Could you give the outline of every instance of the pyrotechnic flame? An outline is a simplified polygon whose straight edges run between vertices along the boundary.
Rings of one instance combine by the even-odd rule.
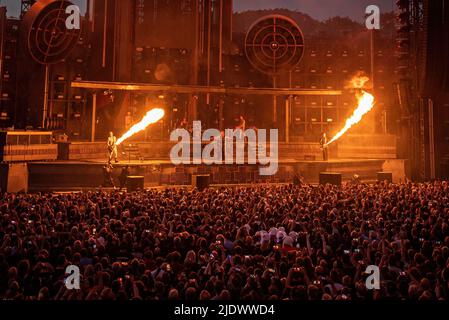
[[[146,129],[148,126],[157,122],[163,118],[165,114],[164,110],[159,108],[156,108],[151,110],[144,116],[140,122],[132,126],[131,129],[118,139],[116,145],[119,145],[132,136]]]
[[[328,145],[334,142],[340,138],[353,126],[361,121],[364,115],[365,115],[373,109],[374,105],[374,96],[367,92],[363,90],[361,90],[361,94],[358,94],[358,106],[350,118],[347,119],[344,128],[333,137],[327,144]],[[356,77],[351,80],[352,87],[361,89],[367,81],[370,80],[366,77]]]

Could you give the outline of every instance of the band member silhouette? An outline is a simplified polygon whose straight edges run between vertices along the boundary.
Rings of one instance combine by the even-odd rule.
[[[324,132],[321,137],[320,141],[320,145],[323,153],[323,159],[324,161],[328,161],[329,158],[328,153],[328,144],[327,146],[328,141],[326,133]]]
[[[127,166],[123,168],[122,169],[121,173],[119,177],[119,181],[120,191],[126,187],[128,176],[130,175],[130,171],[128,166]]]
[[[116,142],[117,144],[117,139],[114,135],[112,131],[111,133],[110,131],[107,143],[109,155],[109,159],[108,162],[111,163],[113,159],[114,160],[116,164],[118,161],[118,154],[117,147]]]
[[[106,187],[110,186],[114,188],[115,188],[115,185],[113,177],[113,167],[111,163],[109,161],[103,168],[104,181],[103,182],[103,187]]]

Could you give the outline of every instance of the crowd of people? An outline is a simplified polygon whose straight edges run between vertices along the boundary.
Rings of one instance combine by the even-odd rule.
[[[25,300],[314,300],[444,300],[449,298],[449,186],[448,182],[385,184],[349,184],[342,186],[295,186],[291,185],[221,188],[202,191],[182,189],[152,190],[136,193],[98,191],[94,192],[65,194],[5,194],[0,196],[0,299]],[[79,266],[81,273],[80,290],[69,290],[66,286],[66,268],[71,265]],[[365,283],[367,277],[366,268],[371,265],[379,266],[382,286],[377,290],[368,290]]]

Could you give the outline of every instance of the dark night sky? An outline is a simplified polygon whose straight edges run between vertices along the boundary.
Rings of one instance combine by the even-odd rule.
[[[316,19],[322,20],[330,17],[337,16],[349,17],[355,20],[359,21],[363,20],[365,9],[368,5],[375,4],[379,6],[383,12],[388,12],[394,10],[394,0],[234,0],[235,11],[241,11],[253,9],[287,8],[300,11],[307,14]],[[8,16],[17,16],[20,10],[20,0],[0,0],[0,5],[8,5]],[[80,5],[83,12],[85,9],[85,4],[86,0],[71,0],[76,4]]]

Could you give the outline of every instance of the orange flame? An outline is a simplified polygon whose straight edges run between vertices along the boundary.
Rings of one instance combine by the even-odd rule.
[[[131,129],[118,139],[116,145],[119,145],[132,136],[146,129],[148,126],[157,122],[163,118],[165,114],[164,110],[159,108],[155,108],[147,112],[147,113],[142,119],[140,122],[132,126]]]
[[[353,126],[361,121],[364,115],[368,113],[373,109],[374,105],[374,96],[367,92],[363,90],[361,90],[361,94],[358,94],[358,106],[350,118],[347,119],[344,128],[333,137],[327,144],[328,145],[334,142],[340,138]],[[367,81],[370,80],[366,77],[354,77],[350,82],[354,89],[355,88],[361,89]]]

